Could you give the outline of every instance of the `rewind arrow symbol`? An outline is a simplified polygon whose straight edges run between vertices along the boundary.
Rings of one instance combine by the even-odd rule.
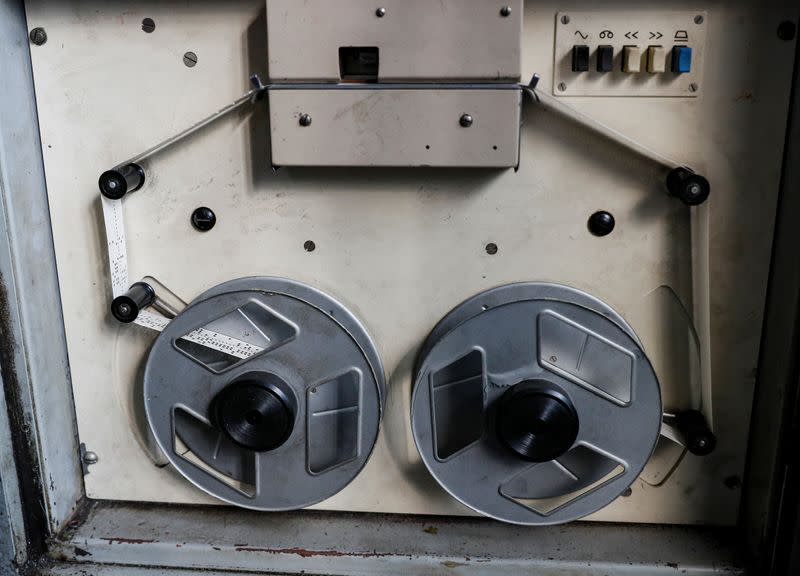
[[[638,31],[633,31],[635,32],[627,32],[625,35],[626,38],[631,39],[638,39]]]

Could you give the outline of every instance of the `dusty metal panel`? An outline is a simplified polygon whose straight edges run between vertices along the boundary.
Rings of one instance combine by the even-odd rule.
[[[55,531],[71,514],[83,490],[77,464],[74,415],[46,191],[24,8],[21,2],[5,2],[0,7],[0,67],[3,71],[3,97],[0,106],[0,222],[0,270],[2,277],[3,378],[14,429],[15,455],[30,533],[27,538],[35,542],[47,526],[35,526],[37,513],[47,513],[50,528]],[[7,497],[14,484],[13,478],[4,473],[3,480]],[[16,533],[17,544],[24,548],[26,535]],[[4,448],[3,462],[13,453]],[[11,500],[9,504],[16,508],[22,504]],[[3,434],[4,441],[11,441],[8,435]]]
[[[794,3],[740,1],[714,5],[709,41],[718,48],[706,58],[706,92],[688,102],[671,99],[575,99],[571,104],[654,149],[701,169],[714,184],[712,200],[694,216],[708,222],[710,242],[693,246],[711,284],[694,282],[688,210],[666,196],[655,168],[552,114],[526,104],[520,171],[283,169],[274,174],[267,162],[267,113],[263,107],[225,119],[148,163],[148,186],[125,201],[132,275],[154,275],[187,300],[225,279],[256,274],[290,276],[330,292],[356,312],[375,337],[390,376],[387,416],[372,460],[352,485],[322,506],[331,509],[464,514],[422,470],[407,424],[411,373],[416,350],[435,322],[460,301],[488,288],[512,281],[549,280],[577,286],[608,302],[632,324],[657,368],[671,365],[671,349],[659,324],[642,303],[660,286],[668,286],[688,310],[709,303],[694,322],[708,327],[704,360],[719,447],[710,458],[685,457],[669,481],[658,488],[637,481],[629,498],[621,498],[594,518],[602,520],[733,524],[739,498],[736,481],[742,472],[781,151],[793,46],[775,37],[777,24],[798,14]],[[153,335],[113,324],[108,315],[109,294],[96,181],[100,171],[182,129],[245,91],[249,72],[266,73],[265,5],[259,1],[183,4],[157,3],[123,8],[99,2],[64,4],[35,0],[28,4],[30,21],[45,26],[52,41],[33,51],[58,261],[65,315],[81,438],[100,458],[86,478],[88,494],[95,498],[201,503],[210,501],[184,483],[172,470],[154,465],[142,416],[139,372]],[[552,81],[555,1],[526,7],[523,70],[541,73],[543,87]],[[585,220],[598,208],[617,215],[618,229],[602,241],[588,235]],[[212,234],[200,235],[189,226],[189,214],[199,205],[212,206],[220,217]],[[684,405],[688,396],[685,380],[664,379],[666,407]],[[182,63],[187,49],[199,56],[192,69]],[[141,30],[144,17],[156,20],[153,34]],[[756,63],[748,68],[727,65],[747,59]],[[670,8],[693,9],[689,2],[675,1]],[[759,182],[763,193],[754,202],[753,181]],[[317,244],[314,253],[303,250],[308,239]]]
[[[278,90],[269,93],[272,163],[277,166],[458,166],[471,168],[512,167],[518,163],[521,93],[518,89],[454,90]],[[313,120],[309,126],[302,126],[298,118],[306,114]],[[469,126],[462,126],[460,120],[467,113],[472,119]]]
[[[377,47],[379,51],[379,81],[447,81],[466,80],[513,81],[519,79],[521,54],[520,39],[523,19],[522,0],[487,1],[483,0],[384,0],[378,3],[368,0],[312,0],[301,2],[290,0],[267,0],[268,50],[270,80],[277,81],[334,82],[340,79],[339,47]],[[506,16],[503,7],[511,8]]]
[[[483,519],[448,519],[304,512],[265,516],[250,512],[215,508],[172,509],[172,515],[155,506],[100,505],[90,512],[85,524],[61,538],[50,554],[55,558],[82,563],[218,570],[344,575],[388,575],[457,573],[486,575],[530,573],[545,576],[567,573],[596,576],[611,574],[658,575],[742,574],[731,532],[692,528],[612,525],[581,523],[565,527],[526,528],[499,524]]]

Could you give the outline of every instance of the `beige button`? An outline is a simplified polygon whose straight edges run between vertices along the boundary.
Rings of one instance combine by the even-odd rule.
[[[623,49],[623,72],[630,73],[637,73],[641,72],[641,49],[637,46],[625,46]]]
[[[666,70],[666,51],[664,47],[660,46],[649,46],[647,53],[647,71],[650,73],[664,73]]]

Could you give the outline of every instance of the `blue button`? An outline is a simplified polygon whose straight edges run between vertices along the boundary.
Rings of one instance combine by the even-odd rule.
[[[685,46],[674,46],[672,52],[672,60],[671,69],[673,73],[687,73],[691,72],[692,58],[692,48]]]

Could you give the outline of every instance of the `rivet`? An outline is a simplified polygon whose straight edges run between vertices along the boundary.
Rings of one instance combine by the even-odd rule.
[[[381,7],[377,9],[375,13],[378,18],[383,18],[387,13],[387,12],[386,8],[382,7]]]
[[[96,464],[99,460],[98,456],[95,452],[91,451],[86,451],[83,456],[83,462],[88,465]]]
[[[47,40],[47,35],[45,30],[41,27],[37,27],[32,29],[29,36],[32,43],[38,46],[43,45]]]
[[[502,7],[500,12],[501,16],[505,17],[509,17],[512,13],[512,7],[507,5]]]
[[[464,113],[460,118],[460,125],[463,127],[468,128],[472,126],[474,122],[474,118],[469,114]]]
[[[309,114],[305,113],[300,116],[299,120],[299,124],[304,127],[307,127],[311,125],[313,121],[312,117]]]

